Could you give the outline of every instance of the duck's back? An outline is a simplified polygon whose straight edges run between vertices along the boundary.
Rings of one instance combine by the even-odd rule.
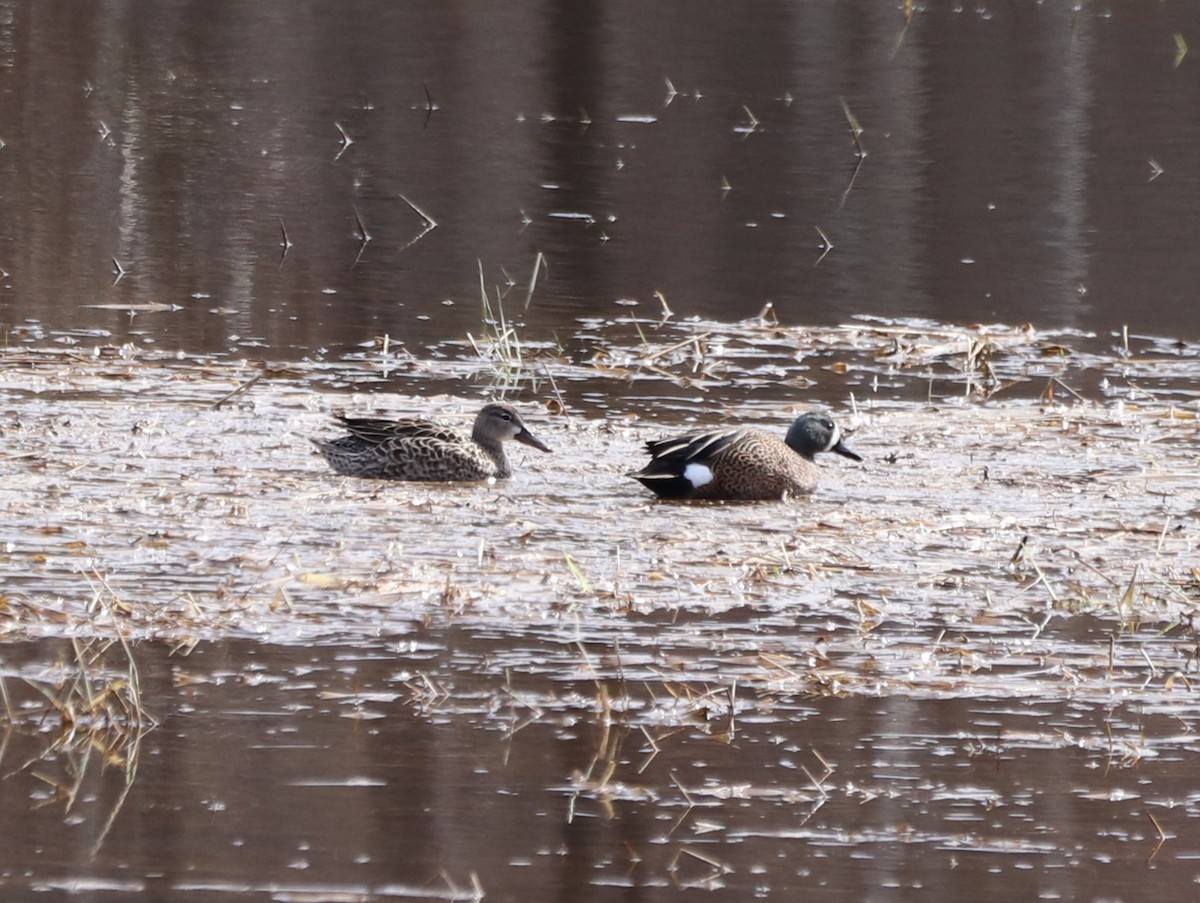
[[[335,472],[360,477],[409,481],[480,481],[506,478],[511,470],[501,450],[495,458],[478,444],[456,430],[420,420],[387,421],[383,420],[339,418],[350,434],[333,440],[315,443]]]
[[[711,469],[714,477],[710,483],[698,488],[692,497],[742,500],[761,500],[810,494],[817,485],[819,472],[815,464],[798,454],[777,437],[763,430],[751,428],[738,431],[736,437],[727,443],[713,456]]]
[[[749,500],[776,499],[785,496],[811,493],[816,486],[818,473],[817,468],[775,436],[763,430],[748,428],[687,435],[648,442],[647,449],[653,458],[646,467],[633,475],[662,498]]]

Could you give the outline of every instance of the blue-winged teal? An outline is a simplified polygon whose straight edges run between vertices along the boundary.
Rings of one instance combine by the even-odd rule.
[[[545,452],[551,450],[528,431],[517,411],[507,403],[490,403],[477,414],[471,436],[450,428],[415,419],[395,421],[338,417],[350,434],[330,441],[311,440],[336,472],[359,477],[412,481],[479,481],[510,478],[512,470],[503,450],[503,441],[514,439]]]
[[[832,451],[856,461],[863,460],[842,442],[840,429],[831,417],[822,413],[808,413],[799,417],[790,428],[784,441],[760,429],[749,428],[690,434],[645,443],[652,460],[641,470],[630,474],[662,498],[752,500],[811,494],[817,485],[819,474],[814,458],[817,453]]]

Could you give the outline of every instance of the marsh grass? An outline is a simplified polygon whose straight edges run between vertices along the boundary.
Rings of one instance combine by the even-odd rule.
[[[501,370],[519,375],[524,366],[524,356],[516,326],[507,319],[504,307],[504,299],[514,284],[510,281],[502,292],[500,285],[494,286],[494,298],[488,291],[482,261],[478,261],[482,326],[479,340],[467,334],[477,355],[496,362]]]
[[[591,582],[582,568],[574,558],[568,553],[564,551],[563,555],[567,568],[578,587],[580,592],[587,595],[594,595],[595,591]]]
[[[481,321],[481,328],[479,336],[468,333],[467,338],[476,356],[492,366],[494,388],[500,397],[519,386],[530,384],[535,386],[540,375],[521,339],[518,322],[513,321],[504,304],[518,283],[504,272],[504,283],[495,285],[489,290],[482,261],[477,261],[478,268]],[[540,251],[536,256],[522,305],[522,311],[529,311],[538,281],[543,280],[547,267],[545,256]],[[542,371],[553,384],[553,378],[548,369],[543,367]]]
[[[1164,345],[1102,360],[1072,353],[1069,335],[1037,335],[1031,328],[948,328],[875,322],[805,330],[765,321],[732,323],[635,319],[595,328],[597,342],[610,341],[609,365],[620,373],[534,358],[510,316],[545,281],[545,262],[534,260],[529,286],[489,288],[479,265],[483,353],[531,377],[544,369],[619,396],[623,380],[662,373],[681,380],[727,368],[746,388],[786,387],[779,379],[801,360],[810,372],[840,363],[856,374],[858,427],[870,451],[863,471],[831,467],[822,495],[842,490],[845,503],[820,514],[800,506],[802,528],[764,506],[761,524],[740,523],[742,509],[639,507],[624,485],[623,454],[638,447],[644,425],[634,429],[606,408],[564,445],[572,452],[552,470],[582,485],[580,495],[515,481],[505,495],[392,490],[387,506],[358,484],[320,487],[299,455],[272,472],[268,456],[255,469],[281,490],[279,506],[262,502],[262,524],[247,525],[248,470],[216,468],[191,445],[226,443],[226,433],[194,433],[187,452],[141,433],[116,457],[145,475],[135,492],[169,503],[146,509],[139,534],[153,538],[129,547],[89,534],[89,554],[106,556],[114,581],[77,569],[76,522],[117,529],[111,501],[131,491],[125,477],[109,481],[114,452],[102,437],[118,435],[131,412],[119,406],[139,370],[144,390],[165,411],[227,398],[231,372],[245,391],[244,370],[155,368],[147,361],[80,360],[78,353],[32,354],[6,372],[13,390],[38,391],[49,376],[85,399],[68,401],[72,418],[87,411],[88,426],[62,424],[48,463],[27,458],[47,458],[32,429],[8,432],[9,515],[23,517],[31,538],[25,561],[32,593],[2,600],[11,630],[121,633],[126,628],[184,645],[248,625],[278,629],[310,616],[323,630],[355,630],[376,616],[371,594],[410,600],[424,620],[478,619],[494,597],[520,615],[519,595],[536,593],[538,612],[632,614],[676,608],[708,614],[711,606],[736,600],[752,611],[810,592],[815,585],[827,596],[815,604],[865,632],[889,630],[897,617],[921,617],[950,595],[1035,642],[1076,612],[1112,622],[1115,628],[1195,634],[1189,621],[1200,600],[1192,573],[1178,562],[1189,538],[1187,515],[1194,477],[1192,405],[1155,401],[1104,405],[1079,375],[1095,365],[1114,387],[1129,369],[1180,374],[1194,364]],[[158,572],[160,559],[208,561],[209,548],[191,540],[197,511],[206,533],[230,550],[270,536],[273,552],[252,566],[237,556],[213,562],[211,581],[160,605],[164,583],[139,581]],[[873,692],[896,676],[889,671],[855,671],[855,637],[846,633],[845,654],[789,678],[765,668],[755,676],[813,696]],[[866,374],[934,373],[954,381],[955,407],[937,411],[887,409],[873,395]],[[261,429],[234,406],[188,429],[230,430],[228,442],[220,447],[236,456],[259,442],[283,449],[272,424]],[[388,521],[387,541],[425,550],[410,573],[372,570],[378,565],[358,551],[378,544],[377,526],[413,495],[405,518]],[[489,533],[486,556],[475,520],[458,514],[463,498],[502,518],[532,518],[524,539],[508,550]],[[1026,381],[1033,398],[1016,405],[963,405],[963,386]],[[256,421],[307,416],[280,388],[281,379],[253,383],[264,415]],[[426,513],[451,523],[481,554],[456,558],[459,552],[418,527]],[[703,423],[724,414],[718,387],[696,402]],[[100,705],[140,699],[135,672]],[[313,563],[294,567],[280,551],[302,541]],[[952,651],[932,656],[957,678],[967,657]],[[618,535],[616,557],[596,554],[594,536]],[[69,498],[56,495],[57,473],[89,492]],[[1148,646],[1160,675],[1173,674],[1168,650]],[[331,517],[348,530],[353,543],[334,541],[323,525]],[[323,371],[298,376],[286,392],[307,393]],[[292,505],[322,509],[297,528]],[[1038,542],[1021,555],[1012,554],[1026,529]],[[213,498],[236,500],[224,515],[209,507]],[[1037,389],[1055,386],[1054,398],[1039,399]],[[569,537],[541,545],[539,534]]]
[[[500,735],[515,769],[550,734],[563,756],[535,763],[548,818],[575,820],[588,833],[602,821],[657,823],[652,839],[628,838],[628,866],[665,884],[717,888],[739,861],[730,851],[741,821],[783,808],[796,835],[833,836],[849,811],[932,812],[923,787],[883,778],[861,781],[854,747],[834,744],[818,715],[892,706],[911,715],[933,699],[965,700],[963,708],[1070,709],[1070,722],[996,718],[954,722],[931,757],[925,731],[911,748],[914,761],[959,757],[965,773],[998,775],[1035,752],[1144,776],[1164,761],[1186,758],[1192,739],[1140,725],[1143,711],[1176,712],[1189,733],[1199,646],[1187,621],[1200,605],[1200,573],[1192,566],[1195,408],[1103,406],[1084,384],[1066,335],[1048,341],[1014,330],[912,329],[884,324],[824,330],[789,328],[763,318],[739,324],[615,322],[595,330],[632,373],[583,373],[610,401],[630,378],[691,380],[726,367],[743,385],[688,401],[700,423],[718,420],[724,403],[796,378],[799,362],[832,392],[855,388],[862,470],[832,466],[815,504],[677,507],[644,502],[620,480],[653,423],[631,424],[635,392],[563,435],[564,460],[541,474],[568,479],[567,492],[535,472],[496,490],[364,485],[323,479],[276,435],[282,422],[302,431],[321,413],[302,404],[322,374],[256,384],[257,413],[203,406],[226,393],[231,371],[154,375],[137,400],[173,412],[188,397],[206,417],[164,421],[164,431],[188,437],[155,445],[147,432],[116,444],[137,409],[121,407],[136,366],[56,360],[11,369],[4,378],[43,399],[43,373],[79,390],[82,400],[39,400],[55,430],[35,434],[36,408],[7,432],[9,454],[39,454],[39,462],[9,457],[7,513],[29,536],[9,551],[10,581],[35,597],[0,600],[9,633],[105,631],[110,641],[60,645],[68,662],[49,676],[7,668],[1,690],[11,798],[43,807],[43,819],[77,822],[111,852],[130,818],[121,808],[138,771],[142,691],[126,629],[175,643],[252,633],[265,645],[255,664],[315,632],[366,656],[361,666],[337,658],[312,689],[285,680],[277,705],[315,694],[322,710],[343,706],[356,733],[372,715],[482,731],[481,756]],[[550,366],[567,388],[580,373],[534,357],[517,324],[525,288],[486,288],[480,267],[481,313],[488,326],[478,349],[527,378]],[[868,379],[909,374],[951,382],[955,405],[935,410],[880,403]],[[427,895],[470,900],[483,893],[467,866],[451,864]],[[1030,383],[1026,404],[978,404],[994,386]],[[732,415],[782,417],[783,402],[756,394]],[[1180,813],[1164,808],[1161,828],[1141,818],[1150,844],[1176,829]],[[1187,363],[1143,354],[1119,364],[1148,371]],[[77,566],[79,538],[111,580]],[[216,468],[209,449],[255,463]],[[861,748],[872,752],[881,721],[868,720]],[[167,563],[190,579],[175,586],[157,577]],[[760,754],[783,739],[776,766],[763,769]],[[191,698],[182,691],[155,704],[181,711]],[[163,791],[147,770],[136,800]],[[974,782],[947,806],[977,804]],[[229,685],[224,656],[209,666]],[[645,326],[640,344],[615,340]],[[291,674],[287,650],[271,666]],[[489,370],[473,361],[461,382]],[[196,594],[196,606],[162,602]],[[209,761],[184,750],[195,769]]]
[[[112,753],[108,758],[118,765],[122,760],[119,751],[139,732],[153,727],[155,722],[142,705],[140,681],[132,650],[123,636],[116,639],[71,640],[72,658],[61,665],[54,676],[43,678],[22,677],[22,683],[43,701],[41,706],[20,700],[5,680],[0,676],[0,691],[4,705],[4,728],[36,727],[40,733],[56,727],[58,734],[55,745],[72,745],[79,739]]]
[[[102,769],[119,768],[123,776],[122,787],[100,824],[92,848],[93,855],[103,845],[136,779],[141,740],[156,724],[142,704],[140,680],[132,649],[123,637],[116,639],[71,640],[71,655],[47,676],[23,677],[13,686],[0,675],[0,696],[3,702],[0,724],[5,733],[5,743],[0,746],[0,760],[11,736],[18,733],[39,741],[40,748],[15,767],[2,771],[6,780],[24,772],[52,790],[41,805],[60,801],[69,814],[82,799],[88,783],[92,762],[98,758]]]

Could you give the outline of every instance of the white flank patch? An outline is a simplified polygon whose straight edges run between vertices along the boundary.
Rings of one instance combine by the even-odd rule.
[[[694,462],[688,464],[683,471],[683,477],[689,481],[694,488],[699,488],[712,481],[713,475],[711,469],[704,465]]]

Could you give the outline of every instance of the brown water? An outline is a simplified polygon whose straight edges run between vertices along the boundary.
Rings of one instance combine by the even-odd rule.
[[[461,3],[431,11],[389,4],[256,3],[217,8],[180,2],[78,6],[25,0],[0,6],[0,190],[6,209],[0,225],[0,318],[22,338],[97,338],[199,352],[331,359],[385,334],[416,353],[479,328],[480,265],[487,288],[528,281],[539,251],[549,262],[527,313],[522,289],[512,294],[509,313],[529,321],[530,338],[569,340],[579,318],[618,315],[629,300],[657,311],[659,290],[678,314],[739,320],[772,301],[786,324],[836,324],[863,313],[954,322],[1002,322],[1195,338],[1198,216],[1200,66],[1176,53],[1175,33],[1187,40],[1200,18],[1191,4],[1105,3],[932,3],[906,20],[894,5],[869,3],[758,4],[750,15],[723,4],[521,4]],[[862,130],[860,161],[842,101]],[[155,313],[118,307],[168,305]]]
[[[325,410],[339,396],[315,393],[305,370],[261,380],[215,408],[248,374],[241,368],[45,357],[5,371],[6,414],[4,687],[14,727],[0,751],[5,885],[17,893],[193,899],[495,899],[652,897],[692,884],[740,897],[820,891],[843,898],[1137,898],[1148,884],[1166,893],[1194,882],[1195,631],[1196,418],[1185,401],[1003,401],[961,394],[979,374],[962,373],[934,409],[896,403],[842,416],[865,463],[831,462],[818,496],[798,504],[662,505],[621,474],[653,424],[526,411],[556,456],[519,455],[517,477],[497,488],[384,485],[330,475],[303,437],[329,431]],[[996,376],[1045,367],[1038,347],[1022,334],[994,335]],[[1056,358],[1054,385],[1080,384],[1085,373],[1124,383],[1127,359]],[[894,333],[848,333],[839,353],[851,372],[876,368]],[[741,343],[777,327],[728,327]],[[444,418],[471,411],[450,399],[434,401]],[[422,403],[402,396],[371,396],[403,411]],[[1171,356],[1137,363],[1168,378]],[[951,358],[929,356],[925,365],[949,373]],[[743,416],[768,423],[776,403]]]
[[[22,774],[7,780],[6,806],[25,813],[6,841],[6,885],[38,899],[70,890],[89,899],[124,899],[136,892],[158,899],[470,899],[475,878],[489,899],[620,899],[631,894],[656,899],[682,885],[721,890],[720,900],[811,893],[838,899],[1144,899],[1144,886],[1185,891],[1195,879],[1195,708],[1181,701],[1149,707],[1120,693],[1076,696],[1074,675],[1052,665],[1038,669],[1036,643],[1009,683],[1040,669],[1051,690],[1020,698],[974,695],[930,700],[907,693],[810,699],[793,689],[736,688],[716,675],[666,674],[672,653],[662,649],[654,684],[595,681],[569,642],[572,626],[559,622],[532,645],[528,628],[501,632],[446,627],[344,647],[265,647],[251,640],[199,646],[187,659],[169,658],[161,645],[140,647],[145,686],[165,720],[141,741],[136,778],[98,855],[93,843],[126,787],[121,769],[101,770],[96,751],[69,815],[43,782]],[[552,697],[543,678],[501,674],[500,662],[544,656],[560,641]],[[1103,648],[1107,628],[1087,617],[1069,628],[1075,640]],[[37,762],[40,774],[70,782],[85,753],[54,763]],[[42,743],[18,736],[7,745],[5,762],[39,754]],[[610,728],[598,723],[596,698],[605,687],[617,712]],[[637,636],[646,626],[629,631],[625,647],[634,661],[644,654]],[[1151,815],[1171,834],[1160,850]],[[736,628],[708,629],[723,646]],[[1132,654],[1117,670],[1138,667]]]
[[[911,15],[883,4],[652,5],[110,4],[0,3],[0,322],[7,331],[0,376],[0,899],[667,900],[686,887],[718,899],[1189,900],[1200,877],[1196,816],[1197,398],[1195,60],[1176,46],[1200,40],[1200,6],[933,3]],[[818,495],[795,504],[662,505],[625,476],[645,440],[686,423],[748,422],[778,431],[812,403],[833,406],[865,463],[826,461]],[[495,487],[387,485],[332,476],[305,438],[331,432],[330,410],[425,415],[462,425],[486,394],[514,398],[555,455],[516,454],[516,478]],[[857,157],[846,110],[864,128]]]

